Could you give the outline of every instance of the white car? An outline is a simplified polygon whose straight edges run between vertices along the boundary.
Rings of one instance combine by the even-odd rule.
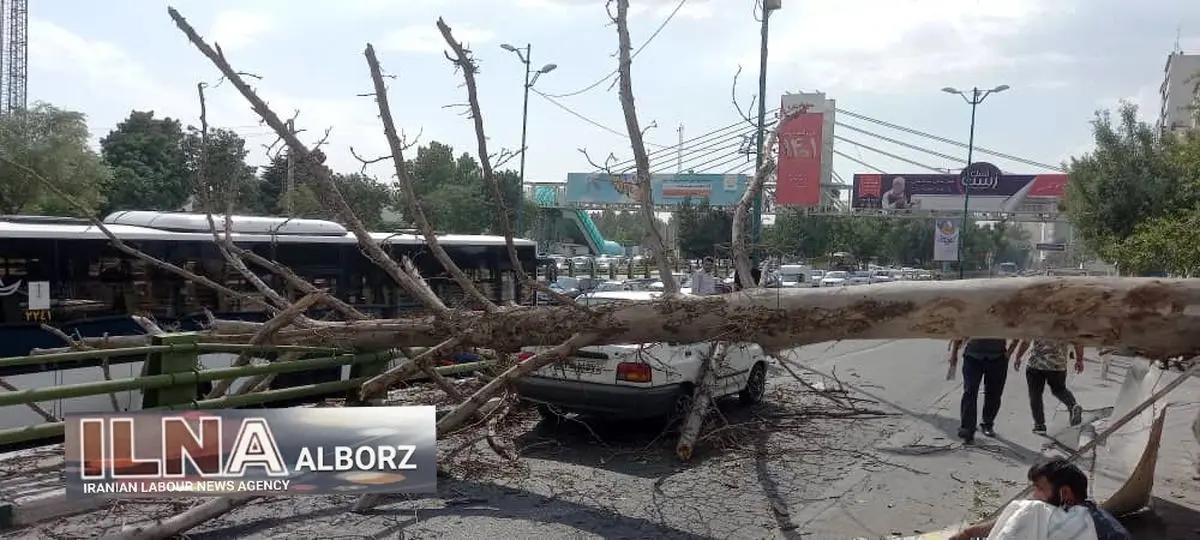
[[[849,276],[848,272],[842,271],[831,271],[824,274],[820,281],[820,287],[829,287],[846,286]]]
[[[540,369],[516,381],[513,386],[520,397],[536,404],[544,419],[557,420],[567,413],[640,420],[677,420],[689,407],[702,362],[712,348],[712,343],[679,344],[665,343],[588,346],[580,349],[570,357]],[[767,360],[760,346],[749,343],[727,344],[726,359],[718,376],[714,398],[737,394],[744,404],[753,404],[762,400],[765,388]],[[644,301],[654,299],[659,294],[646,291],[595,292],[579,298],[579,302],[592,306],[624,301]],[[525,347],[517,357],[522,361],[552,347]]]

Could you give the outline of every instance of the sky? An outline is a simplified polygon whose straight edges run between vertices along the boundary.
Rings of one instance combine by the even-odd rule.
[[[480,67],[479,88],[490,152],[520,149],[524,65],[500,44],[532,45],[531,65],[556,64],[533,88],[547,95],[578,94],[548,99],[534,92],[529,98],[527,181],[564,181],[566,173],[594,171],[580,149],[598,161],[609,154],[626,161],[631,153],[616,89],[603,79],[616,69],[617,34],[601,0],[238,0],[177,0],[173,4],[208,41],[218,43],[237,71],[253,74],[254,87],[282,117],[300,111],[295,125],[310,144],[331,130],[325,149],[335,170],[352,173],[363,167],[350,152],[369,158],[387,154],[373,99],[363,49],[373,43],[390,78],[390,98],[399,129],[419,144],[437,141],[476,154],[473,124],[456,105],[466,101],[461,76],[442,54],[446,47],[434,25],[441,16],[476,55]],[[977,145],[1052,165],[1091,148],[1090,121],[1096,111],[1130,99],[1155,116],[1165,59],[1176,43],[1200,53],[1200,3],[1193,0],[839,0],[786,0],[771,19],[766,105],[775,110],[783,92],[825,92],[842,110],[966,142],[971,108],[941,87],[1012,87],[988,98],[978,109]],[[262,163],[274,138],[237,93],[172,23],[165,3],[152,0],[30,2],[29,98],[86,113],[97,141],[135,109],[198,123],[197,83],[207,82],[209,125],[234,129],[252,146],[251,163]],[[752,0],[683,0],[683,5],[634,60],[632,77],[639,115],[654,157],[654,170],[674,171],[680,128],[686,140],[741,121],[732,96],[746,109],[757,90],[760,34]],[[839,155],[834,170],[848,181],[856,172],[921,173],[923,169],[873,152],[872,147],[936,167],[960,168],[963,163],[901,147],[840,127],[835,150],[870,164],[876,172]],[[630,28],[635,49],[642,46],[679,5],[680,0],[633,0]],[[684,168],[711,167],[708,172],[739,172],[750,167],[732,148],[686,153]],[[839,114],[838,121],[954,157],[965,151]],[[1042,172],[1031,166],[994,160],[1006,173]],[[391,165],[379,162],[365,169],[382,180],[392,177]]]

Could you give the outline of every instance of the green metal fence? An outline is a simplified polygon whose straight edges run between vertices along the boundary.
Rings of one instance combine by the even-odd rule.
[[[139,347],[77,351],[17,357],[0,358],[0,367],[59,364],[83,360],[102,361],[107,358],[144,356],[142,375],[137,377],[0,392],[0,407],[12,406],[138,390],[142,393],[141,410],[172,410],[233,408],[342,392],[351,397],[362,383],[385,370],[393,354],[389,351],[357,351],[325,347],[265,346],[207,343],[202,342],[203,335],[196,333],[178,333],[154,337],[151,345]],[[347,379],[201,400],[196,400],[198,383],[273,374],[292,373],[350,365],[350,375]],[[301,359],[257,365],[202,370],[198,358],[202,353],[264,354],[301,353]],[[40,424],[0,430],[0,446],[63,436],[64,422],[48,422]],[[483,361],[436,368],[443,374],[470,372],[486,366],[489,362]]]

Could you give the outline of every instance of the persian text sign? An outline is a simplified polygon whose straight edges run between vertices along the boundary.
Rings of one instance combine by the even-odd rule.
[[[65,449],[67,497],[148,498],[210,496],[231,494],[288,495],[383,492],[426,493],[436,492],[436,430],[435,407],[318,408],[116,413],[67,415]]]
[[[779,129],[776,180],[776,205],[819,206],[821,193],[820,182],[822,171],[822,140],[825,116],[821,113],[802,112],[793,117]]]

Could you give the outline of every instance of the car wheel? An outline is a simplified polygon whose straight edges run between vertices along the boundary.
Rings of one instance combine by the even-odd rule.
[[[690,385],[686,385],[678,391],[676,398],[672,403],[671,408],[665,417],[665,422],[670,426],[676,425],[684,420],[689,412],[693,401],[693,394],[694,390]]]
[[[745,388],[739,392],[739,398],[742,404],[747,405],[752,405],[761,402],[765,394],[766,374],[765,364],[761,362],[755,364],[750,373]]]

